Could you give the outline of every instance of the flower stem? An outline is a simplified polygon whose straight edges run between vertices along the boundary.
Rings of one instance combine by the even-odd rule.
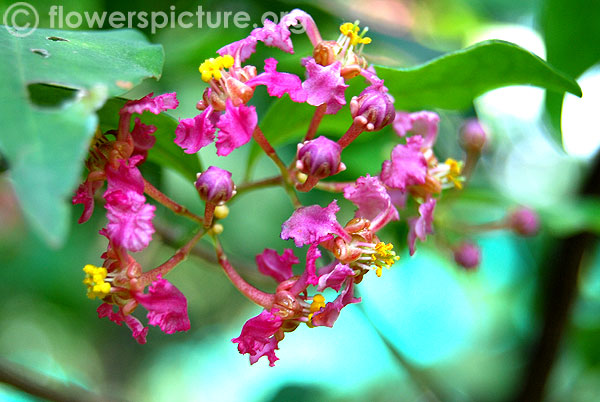
[[[172,211],[176,214],[184,216],[198,223],[203,224],[203,219],[199,216],[191,212],[185,207],[172,200],[146,180],[144,178],[144,192],[153,199]]]
[[[296,209],[302,206],[294,189],[294,186],[287,167],[279,157],[258,126],[257,126],[253,133],[253,137],[266,154],[272,159],[279,169],[280,169],[284,187],[290,198],[293,205]]]
[[[241,277],[229,262],[219,241],[217,236],[213,236],[217,258],[225,273],[235,287],[245,296],[250,300],[268,310],[272,308],[275,299],[275,295],[263,292],[249,284]]]
[[[327,104],[322,104],[316,108],[315,112],[313,116],[309,127],[305,137],[304,141],[312,140],[313,139],[322,120],[325,114],[327,108]]]
[[[283,183],[281,175],[269,178],[268,178],[253,182],[247,182],[240,185],[236,187],[236,197],[243,193],[257,189],[273,186],[280,185]]]
[[[321,181],[315,185],[315,188],[319,189],[323,191],[331,192],[336,193],[343,192],[345,188],[346,187],[355,183],[351,182],[325,182]]]
[[[354,120],[352,124],[344,135],[338,140],[338,144],[343,148],[344,148],[351,144],[358,136],[360,134],[364,131],[367,121],[363,116],[357,116]]]
[[[214,211],[216,206],[214,203],[210,202],[207,201],[205,206],[204,223],[204,227],[208,229],[211,227],[213,219]]]
[[[187,257],[196,243],[206,234],[207,230],[203,229],[197,233],[167,261],[159,266],[149,271],[144,273],[138,278],[138,283],[142,289],[154,281],[159,275],[164,276]]]

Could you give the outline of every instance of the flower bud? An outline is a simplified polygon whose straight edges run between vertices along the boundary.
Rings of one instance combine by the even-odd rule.
[[[216,205],[223,204],[235,195],[235,185],[231,178],[231,172],[212,166],[205,171],[198,175],[195,185],[200,196],[203,200]]]
[[[480,264],[481,258],[481,253],[480,249],[476,244],[468,242],[464,242],[454,249],[454,258],[456,263],[460,266],[468,270],[475,269]]]
[[[323,66],[327,66],[334,63],[337,59],[337,54],[341,51],[341,46],[335,41],[322,41],[316,45],[313,52],[313,56],[316,62],[317,63]]]
[[[481,152],[485,145],[487,140],[487,136],[483,126],[477,119],[470,119],[463,124],[460,133],[460,139],[461,145],[466,151],[471,152]]]
[[[307,141],[298,145],[296,168],[303,173],[321,179],[336,174],[345,169],[345,165],[341,161],[341,153],[342,149],[339,144],[323,136]]]
[[[367,120],[366,131],[378,131],[395,120],[395,111],[392,99],[387,93],[385,89],[381,84],[377,86],[371,86],[367,88],[357,97],[353,97],[350,103],[350,108],[353,119],[359,116],[363,117]]]
[[[539,227],[539,218],[536,212],[531,209],[525,207],[521,207],[512,211],[508,216],[508,222],[509,228],[513,230],[516,233],[523,236],[532,236],[538,233]]]

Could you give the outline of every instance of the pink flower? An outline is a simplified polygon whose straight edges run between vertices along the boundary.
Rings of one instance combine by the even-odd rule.
[[[341,225],[337,222],[336,213],[340,210],[335,199],[325,208],[316,205],[298,208],[287,221],[282,224],[281,238],[285,240],[293,238],[297,247],[300,247],[306,244],[317,244],[330,238],[333,233],[350,241],[350,236],[346,233]]]
[[[217,151],[217,155],[222,156],[226,156],[235,149],[249,142],[257,125],[257,117],[255,107],[242,105],[235,107],[229,98],[227,99],[226,106],[226,112],[222,114],[217,124],[217,126],[220,130],[216,144]]]
[[[371,222],[370,229],[374,234],[376,232],[392,220],[398,220],[399,216],[386,189],[383,184],[377,176],[373,177],[367,174],[365,177],[359,177],[354,185],[346,186],[344,190],[344,197],[359,207],[354,216],[365,218]]]
[[[294,254],[292,249],[285,249],[282,255],[280,257],[275,250],[266,248],[261,254],[256,256],[256,263],[260,272],[265,275],[273,277],[278,283],[287,280],[293,276],[292,266],[300,262]]]
[[[184,295],[172,284],[159,276],[149,287],[149,294],[139,293],[134,295],[135,299],[148,310],[147,316],[149,325],[159,326],[161,330],[167,334],[171,334],[177,331],[186,331],[190,329],[190,323],[187,310],[187,301]]]
[[[265,59],[265,65],[264,70],[265,72],[246,82],[246,86],[255,87],[258,85],[265,85],[270,96],[275,96],[280,98],[286,93],[288,93],[291,99],[295,102],[301,103],[306,101],[307,97],[306,93],[304,92],[300,78],[293,74],[287,73],[277,72],[276,67],[278,62],[273,58]]]
[[[108,317],[112,321],[121,327],[123,321],[131,329],[133,338],[140,344],[145,344],[149,327],[144,327],[138,319],[130,315],[123,315],[121,308],[115,313],[111,304],[103,303],[97,308],[98,317],[101,318]]]
[[[338,173],[346,169],[345,164],[341,162],[341,156],[342,148],[338,143],[323,136],[320,136],[313,140],[306,141],[298,145],[296,166],[298,170],[308,175],[321,179]]]
[[[105,193],[107,215],[108,223],[106,227],[106,233],[115,245],[123,247],[128,250],[133,251],[140,251],[148,246],[152,238],[154,231],[152,220],[154,216],[155,206],[151,205],[145,203],[145,197],[133,191],[124,192],[120,190]]]
[[[415,252],[415,247],[416,239],[419,238],[422,242],[426,240],[426,236],[433,233],[433,214],[436,203],[435,198],[430,198],[418,207],[420,216],[417,218],[409,218],[408,221],[409,226],[408,243],[411,257]]]
[[[336,62],[327,66],[322,66],[316,63],[315,58],[307,58],[302,59],[307,71],[307,78],[303,83],[303,87],[307,95],[307,103],[314,106],[318,106],[322,104],[327,104],[326,114],[336,114],[346,103],[344,95],[345,89],[349,86],[344,83],[344,80],[341,75],[341,68],[342,66],[340,62]]]
[[[321,36],[316,25],[316,24],[311,16],[305,12],[299,9],[294,9],[289,13],[283,16],[280,22],[281,25],[288,27],[296,25],[301,24],[310,40],[313,47],[319,44],[322,40]]]
[[[322,308],[314,314],[311,321],[314,326],[324,326],[332,328],[341,311],[347,304],[358,303],[362,300],[353,296],[353,287],[354,283],[352,278],[350,276],[345,283],[346,287],[342,293],[332,302],[327,303],[325,307]]]
[[[419,136],[408,137],[406,145],[400,144],[394,147],[391,156],[391,160],[387,160],[383,162],[382,169],[380,176],[382,181],[386,186],[404,191],[408,186],[422,184],[424,183],[427,175],[427,162],[421,150],[423,143],[423,138]]]
[[[523,236],[535,236],[539,230],[539,218],[537,213],[533,210],[526,207],[520,207],[510,212],[507,218],[509,228],[513,230],[516,233]]]
[[[192,118],[180,120],[175,132],[176,136],[174,142],[182,148],[185,153],[192,154],[197,152],[202,148],[214,142],[216,129],[215,126],[218,115],[214,114],[212,106],[208,106],[201,114]]]
[[[122,159],[118,160],[118,166],[116,169],[108,164],[105,170],[107,183],[108,183],[107,189],[105,194],[118,190],[125,192],[133,191],[141,195],[144,191],[144,180],[137,166],[142,161],[142,156],[137,155],[130,158],[127,161]]]
[[[333,263],[320,269],[319,272],[318,285],[317,290],[320,292],[327,288],[331,288],[338,292],[346,279],[354,275],[354,270],[347,265],[339,263],[333,264]]]
[[[151,93],[138,100],[128,101],[120,111],[120,115],[132,114],[136,113],[141,115],[144,111],[148,111],[154,114],[158,114],[164,111],[177,108],[179,103],[176,97],[176,93],[167,93],[153,97],[153,93]]]
[[[248,37],[225,46],[216,51],[221,56],[229,55],[233,56],[236,61],[237,62],[241,63],[248,59],[256,50],[257,39],[252,36],[248,36]]]
[[[232,339],[232,343],[238,343],[238,350],[240,354],[248,353],[251,365],[256,363],[261,356],[268,356],[270,366],[274,366],[274,364],[278,359],[275,354],[275,350],[278,349],[278,342],[274,335],[282,327],[282,318],[276,315],[271,311],[263,310],[259,315],[248,320],[243,327],[239,337]]]

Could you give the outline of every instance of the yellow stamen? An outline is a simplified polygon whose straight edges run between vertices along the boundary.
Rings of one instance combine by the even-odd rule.
[[[371,38],[364,36],[368,30],[366,27],[359,35],[359,21],[355,21],[355,23],[348,23],[350,22],[345,23],[340,26],[340,31],[342,34],[350,39],[350,45],[355,46],[359,44],[367,44],[371,43]]]
[[[371,265],[376,266],[376,275],[381,278],[382,272],[382,267],[389,269],[399,258],[393,250],[393,245],[390,243],[386,244],[382,242],[376,243],[375,249],[376,253],[371,255]]]
[[[104,267],[97,267],[93,265],[89,264],[82,268],[86,275],[83,282],[87,287],[87,294],[88,298],[93,299],[97,297],[101,299],[108,295],[111,288],[110,283],[105,282],[107,275],[107,269]]]
[[[462,171],[462,162],[459,162],[449,157],[444,163],[449,166],[449,171],[446,177],[454,184],[456,188],[461,189],[463,186],[460,180],[460,175]]]
[[[315,296],[314,294],[312,305],[311,303],[310,309],[311,313],[314,313],[318,311],[323,307],[325,307],[325,298],[320,294],[316,294]]]
[[[206,59],[199,67],[199,70],[202,75],[203,81],[208,82],[213,78],[216,80],[220,80],[222,77],[223,70],[227,69],[232,67],[234,63],[234,58],[228,54],[224,56],[219,56],[215,58]]]
[[[219,205],[215,207],[214,213],[214,217],[218,219],[223,219],[227,217],[229,213],[229,208],[225,205]]]

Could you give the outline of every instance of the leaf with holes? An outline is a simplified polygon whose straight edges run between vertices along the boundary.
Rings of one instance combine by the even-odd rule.
[[[99,122],[95,112],[108,97],[120,95],[147,78],[160,76],[164,56],[162,46],[150,44],[140,32],[127,30],[83,32],[39,29],[26,37],[11,36],[5,27],[0,26],[0,59],[6,62],[0,63],[0,118],[4,124],[0,134],[0,151],[8,161],[11,178],[25,215],[34,228],[52,245],[61,245],[67,233],[70,213],[68,201],[80,177],[88,144]],[[42,83],[77,89],[77,97],[42,106],[31,103],[28,85]]]
[[[474,98],[490,90],[511,85],[531,85],[559,92],[569,92],[581,97],[581,89],[575,81],[552,67],[542,59],[514,44],[498,40],[492,40],[479,43],[470,47],[444,55],[423,65],[411,68],[391,68],[383,66],[376,66],[377,75],[385,80],[385,84],[395,98],[396,107],[400,109],[413,110],[433,108],[452,109],[464,109],[470,106]]]

